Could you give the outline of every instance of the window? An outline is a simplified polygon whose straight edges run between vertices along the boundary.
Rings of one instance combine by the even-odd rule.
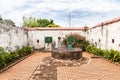
[[[62,39],[60,38],[62,37],[58,37],[58,40]]]
[[[39,43],[39,40],[37,40],[37,43]]]
[[[112,39],[112,43],[114,43],[114,39]]]
[[[92,30],[89,31],[92,32]]]
[[[93,39],[92,40],[93,42]]]
[[[99,44],[101,41],[101,39],[99,39]]]
[[[95,42],[95,46],[97,46],[97,42]]]

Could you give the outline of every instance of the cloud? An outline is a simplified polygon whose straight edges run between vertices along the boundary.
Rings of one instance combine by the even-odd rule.
[[[115,17],[120,16],[120,1],[118,0],[2,0],[0,3],[1,7],[0,8],[0,16],[1,14],[3,18],[8,18],[13,20],[17,25],[21,26],[22,21],[22,17],[25,16],[32,16],[38,18],[43,18],[54,19],[54,21],[58,24],[62,26],[68,26],[69,16],[69,12],[71,15],[71,25],[74,27],[81,27],[85,25],[90,25],[90,26],[105,20],[110,19]]]

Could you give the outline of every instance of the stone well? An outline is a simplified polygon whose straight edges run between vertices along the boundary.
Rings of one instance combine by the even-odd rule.
[[[58,49],[54,49],[52,52],[52,56],[53,58],[62,59],[71,59],[71,60],[75,59],[76,60],[82,58],[82,49],[78,48],[74,48],[71,50],[66,49],[68,48],[56,48]]]

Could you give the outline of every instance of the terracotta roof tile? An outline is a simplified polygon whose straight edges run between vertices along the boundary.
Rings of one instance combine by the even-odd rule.
[[[120,16],[115,18],[114,18],[110,20],[105,21],[101,23],[95,25],[91,28],[89,29],[91,29],[102,26],[114,23],[115,22],[116,22],[120,21]]]
[[[23,29],[29,31],[40,30],[84,30],[84,28],[73,28],[63,27],[65,28],[61,27],[63,28],[25,28]]]

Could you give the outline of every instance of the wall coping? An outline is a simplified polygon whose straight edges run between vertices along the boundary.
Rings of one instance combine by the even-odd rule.
[[[96,27],[102,27],[106,25],[113,24],[111,23],[119,22],[120,20],[120,16],[109,20],[107,20],[105,21],[95,25],[91,28],[88,29],[98,28]]]
[[[77,28],[71,28],[63,27],[65,28],[62,27],[60,28],[24,28],[25,31],[35,31],[48,30],[46,31],[51,30],[56,30],[54,31],[59,30],[74,30],[79,31],[80,30],[84,30],[84,28],[79,28],[81,27]]]

